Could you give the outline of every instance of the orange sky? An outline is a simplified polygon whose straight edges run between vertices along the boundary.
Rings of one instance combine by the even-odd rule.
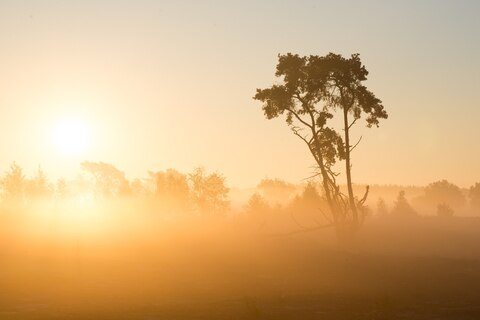
[[[310,174],[313,162],[304,146],[288,129],[282,120],[265,121],[259,103],[252,99],[256,88],[269,86],[275,81],[274,72],[278,53],[325,54],[331,51],[346,55],[359,52],[370,73],[367,85],[384,103],[390,117],[377,129],[356,128],[353,133],[356,137],[363,135],[363,140],[353,156],[353,180],[360,183],[425,184],[443,178],[466,187],[480,180],[480,151],[477,140],[480,136],[478,90],[480,86],[480,23],[477,16],[480,6],[477,1],[404,1],[393,4],[382,1],[353,2],[291,1],[238,2],[198,1],[12,1],[0,2],[0,171],[5,171],[14,159],[31,174],[40,164],[53,179],[62,176],[72,177],[80,170],[79,163],[84,160],[109,162],[126,172],[129,178],[146,177],[146,170],[161,170],[172,167],[186,172],[199,165],[223,173],[231,186],[251,187],[264,177],[278,177],[297,183]],[[51,131],[67,121],[79,121],[89,128],[90,144],[80,152],[66,154],[57,148]]]

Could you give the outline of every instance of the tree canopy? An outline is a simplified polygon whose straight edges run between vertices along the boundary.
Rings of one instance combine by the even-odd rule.
[[[471,206],[478,210],[480,210],[480,183],[477,183],[469,189],[469,195]]]
[[[425,189],[425,201],[430,205],[435,207],[441,204],[445,204],[452,207],[456,208],[461,207],[466,203],[465,197],[459,187],[453,184],[446,180],[439,180],[428,185]]]

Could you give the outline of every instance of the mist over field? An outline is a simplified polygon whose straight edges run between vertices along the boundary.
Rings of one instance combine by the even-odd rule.
[[[110,165],[97,163],[105,171],[94,176],[84,175],[76,181],[60,181],[53,187],[44,173],[23,180],[24,190],[15,194],[10,188],[10,199],[5,192],[0,211],[1,264],[0,269],[0,307],[2,319],[44,319],[69,318],[134,319],[146,317],[173,319],[318,319],[380,319],[440,317],[446,319],[473,319],[478,316],[480,251],[480,214],[468,190],[451,191],[441,182],[424,187],[372,186],[367,218],[361,230],[350,240],[340,242],[334,228],[320,228],[326,220],[319,208],[326,205],[316,182],[295,185],[279,179],[264,179],[254,188],[228,191],[224,177],[198,168],[188,175],[174,170],[152,173],[144,182],[110,179],[122,172]],[[452,206],[452,215],[443,215],[436,201],[458,201],[459,194],[464,201]],[[433,188],[444,195],[443,199],[432,198],[427,191]],[[407,199],[399,196],[405,190],[413,196]],[[83,168],[94,169],[93,163],[84,164]],[[12,174],[3,175],[3,185]]]

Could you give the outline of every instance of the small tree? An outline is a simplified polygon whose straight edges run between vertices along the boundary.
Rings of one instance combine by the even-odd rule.
[[[204,168],[196,168],[189,176],[189,180],[191,184],[191,189],[194,202],[198,211],[205,214],[217,215],[225,212],[229,205],[228,196],[229,189],[225,186],[225,178],[221,175],[217,173],[206,174]]]
[[[304,187],[302,193],[294,198],[291,202],[289,208],[295,212],[299,212],[303,213],[307,215],[313,215],[313,214],[317,215],[319,212],[319,207],[321,206],[322,198],[320,194],[317,189],[317,186],[312,182],[308,182]]]
[[[254,193],[249,199],[247,204],[245,207],[245,211],[248,216],[262,216],[271,209],[270,206],[264,197],[258,193]]]
[[[410,217],[417,216],[417,212],[413,209],[407,200],[405,196],[405,191],[400,191],[394,204],[394,206],[391,212],[393,216],[400,217]]]
[[[327,225],[332,224],[331,216],[326,213],[328,209],[325,198],[321,196],[318,189],[318,185],[310,181],[304,187],[302,192],[293,199],[287,207],[287,210],[296,224],[304,229],[315,228],[316,226],[321,227]]]
[[[383,198],[379,198],[377,202],[377,207],[376,211],[377,215],[381,216],[385,216],[388,215],[388,208],[384,199]]]
[[[449,205],[445,203],[442,203],[437,206],[437,216],[440,217],[451,217],[454,215],[454,211]]]
[[[272,209],[269,204],[263,196],[258,193],[254,193],[249,199],[247,204],[245,207],[245,213],[248,219],[249,219],[255,223],[259,229],[262,229],[266,224]]]
[[[46,175],[43,170],[39,167],[35,174],[32,178],[27,181],[26,189],[26,193],[29,199],[34,200],[44,199],[48,197],[52,194],[53,190],[52,186],[49,182]]]

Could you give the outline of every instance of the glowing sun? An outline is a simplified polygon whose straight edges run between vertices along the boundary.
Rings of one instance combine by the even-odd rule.
[[[54,127],[52,133],[52,138],[55,149],[62,154],[71,155],[79,154],[85,151],[88,147],[90,143],[90,130],[89,126],[85,123],[79,120],[75,119],[71,119],[67,120],[63,120],[57,123]]]

